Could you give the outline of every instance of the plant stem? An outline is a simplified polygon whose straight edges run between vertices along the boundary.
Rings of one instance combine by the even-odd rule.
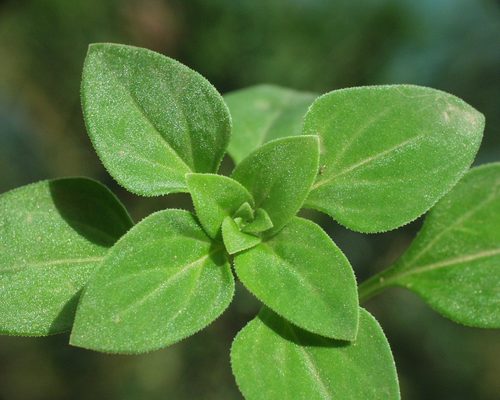
[[[358,288],[359,299],[360,303],[363,303],[380,293],[392,285],[392,281],[389,276],[393,273],[393,268],[388,268],[373,276],[361,283]]]

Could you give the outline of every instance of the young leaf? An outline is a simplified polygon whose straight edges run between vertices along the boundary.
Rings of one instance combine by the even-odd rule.
[[[217,170],[229,140],[231,125],[229,113],[221,96],[207,80],[194,71],[174,60],[149,50],[116,44],[93,44],[89,48],[83,71],[82,86],[82,107],[89,135],[95,148],[105,167],[118,182],[132,192],[148,196],[187,191],[184,175],[188,172],[213,172]]]
[[[233,118],[233,131],[228,148],[228,152],[236,163],[240,162],[252,152],[268,141],[278,138],[299,135],[302,129],[304,116],[309,106],[317,96],[316,94],[292,90],[272,85],[259,85],[228,93],[224,97]]]
[[[378,232],[393,229],[413,220],[428,210],[440,198],[452,188],[471,165],[480,143],[484,126],[484,116],[461,100],[449,94],[433,89],[408,85],[393,85],[355,88],[335,91],[320,97],[311,107],[305,119],[304,133],[319,135],[321,139],[320,173],[306,202],[306,206],[325,212],[350,229],[362,232]]]
[[[348,261],[341,251],[317,224],[295,216],[277,235],[253,248],[235,256],[234,261],[236,273],[244,285],[267,306],[300,327],[324,336],[344,340],[353,340],[356,336],[358,321],[358,299],[356,283],[352,269]]]
[[[350,400],[396,400],[400,398],[398,381],[394,362],[389,345],[382,330],[376,320],[366,311],[361,309],[360,316],[359,331],[356,341],[352,343],[331,340],[297,328],[268,309],[264,308],[259,315],[240,331],[233,343],[231,351],[232,370],[241,391],[247,400],[300,400],[304,399],[317,400],[335,399]]]
[[[409,248],[395,266],[384,274],[384,286],[396,285],[405,287],[417,293],[436,310],[452,320],[469,326],[500,329],[500,162],[472,169],[447,196],[442,199],[429,213],[420,232]]]
[[[264,209],[270,217],[274,226],[269,232],[270,235],[275,234],[294,216],[301,207],[313,182],[318,170],[318,139],[314,136],[298,136],[274,140],[261,147],[250,155],[237,166],[232,174],[232,178],[238,181],[250,191],[255,201],[255,207]]]
[[[253,204],[253,199],[249,192],[238,182],[230,178],[221,175],[209,174],[188,174],[186,177],[187,185],[192,197],[197,216],[208,235],[214,239],[219,232],[223,221],[227,216],[232,216],[239,211],[245,202],[250,208]]]
[[[131,219],[119,201],[106,187],[95,181],[84,178],[65,178],[28,185],[0,195],[0,334],[40,336],[62,332],[70,329],[80,291],[97,268],[108,249],[132,226]]]
[[[265,210],[259,207],[255,212],[254,220],[242,228],[242,232],[258,234],[266,231],[272,228],[273,224],[269,216]]]
[[[253,247],[259,244],[261,241],[260,237],[255,236],[247,233],[241,232],[238,226],[234,220],[230,217],[226,217],[223,222],[222,227],[222,235],[225,247],[227,252],[231,255]]]
[[[111,248],[103,263],[102,267],[89,283],[78,307],[70,342],[74,345],[95,350],[114,353],[141,353],[167,346],[195,333],[209,324],[225,310],[231,301],[234,290],[234,280],[222,246],[213,242],[204,232],[190,213],[180,210],[167,210],[153,214],[139,223]]]
[[[253,220],[255,214],[253,209],[249,202],[244,202],[238,209],[234,214],[235,219],[236,218],[241,218],[241,219],[246,221]]]

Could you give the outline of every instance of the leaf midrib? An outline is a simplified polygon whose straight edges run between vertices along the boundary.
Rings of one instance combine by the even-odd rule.
[[[172,275],[168,277],[165,281],[161,281],[160,284],[155,286],[155,288],[116,314],[112,319],[120,319],[121,316],[129,312],[133,309],[139,307],[146,302],[149,298],[154,297],[157,293],[166,289],[174,283],[176,282],[201,263],[205,262],[210,256],[222,249],[217,248],[197,259],[181,267],[181,269]]]
[[[374,154],[359,161],[351,165],[337,173],[322,180],[317,182],[311,187],[311,191],[312,191],[331,182],[340,177],[379,159],[384,156],[400,149],[414,142],[418,141],[426,135],[420,134],[404,141],[381,152]]]
[[[327,386],[318,370],[312,357],[307,351],[305,346],[302,343],[299,337],[296,333],[292,326],[288,323],[284,321],[285,326],[296,341],[298,345],[296,348],[298,348],[300,353],[305,361],[306,367],[309,372],[310,372],[313,379],[316,382],[320,392],[320,395],[326,400],[330,400],[334,398],[330,393]]]
[[[166,149],[172,154],[186,167],[189,172],[193,172],[193,170],[184,160],[172,146],[167,142],[163,136],[160,131],[146,113],[143,107],[139,103],[137,99],[123,82],[118,71],[115,70],[112,65],[108,63],[104,57],[105,66],[106,65],[111,73],[109,75],[122,89],[127,96],[131,99],[136,108],[144,118],[144,119],[150,126],[157,135],[158,135]]]
[[[104,256],[100,256],[98,257],[74,258],[59,259],[48,261],[44,261],[36,262],[32,263],[28,261],[26,264],[18,265],[5,269],[0,269],[0,274],[5,273],[13,273],[24,270],[29,269],[37,269],[43,267],[49,267],[57,265],[65,265],[80,264],[96,262],[101,262],[104,258]]]
[[[295,277],[301,283],[309,289],[311,293],[313,293],[316,298],[324,305],[326,309],[331,310],[330,305],[326,302],[321,294],[318,290],[313,284],[308,281],[306,277],[301,275],[293,266],[293,265],[276,252],[272,246],[268,243],[264,242],[260,244],[270,249],[270,253],[272,258],[276,258],[279,260],[287,267],[286,270],[291,271],[291,275]]]
[[[484,258],[493,257],[500,255],[500,247],[495,249],[490,249],[449,259],[447,259],[414,268],[410,270],[406,270],[402,273],[394,275],[385,281],[387,285],[394,283],[402,279],[412,275],[438,270],[446,267],[453,266],[457,266],[466,262],[479,260]]]
[[[405,263],[403,267],[405,270],[412,267],[425,253],[429,250],[446,234],[454,229],[459,225],[465,222],[472,217],[495,199],[495,190],[493,190],[488,197],[480,202],[474,207],[458,218],[440,232],[421,249],[409,262]]]

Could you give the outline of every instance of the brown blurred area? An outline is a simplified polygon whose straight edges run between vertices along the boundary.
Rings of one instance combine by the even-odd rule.
[[[117,42],[146,47],[178,59],[207,77],[222,93],[258,83],[270,83],[321,93],[342,87],[390,83],[412,83],[441,89],[459,96],[486,115],[486,134],[476,163],[500,160],[500,49],[500,4],[493,0],[270,0],[263,2],[247,0],[176,1],[160,0],[5,0],[0,2],[0,192],[41,179],[76,175],[93,177],[112,187],[137,221],[154,210],[169,207],[190,208],[189,197],[182,195],[143,199],[120,189],[103,169],[87,138],[80,109],[79,92],[81,68],[89,42]],[[69,347],[66,334],[45,338],[0,337],[0,400],[85,399],[241,399],[230,372],[229,353],[232,337],[258,311],[258,303],[239,285],[234,303],[222,317],[202,332],[167,349],[139,356],[111,356]],[[410,400],[497,400],[500,392],[500,332],[461,327],[439,316],[412,294],[394,289],[366,304],[382,324],[392,346],[400,376],[403,399]],[[387,265],[403,251],[419,228],[420,220],[396,231],[374,235],[363,235],[347,231],[321,215],[311,214],[327,231],[348,256],[360,281]]]

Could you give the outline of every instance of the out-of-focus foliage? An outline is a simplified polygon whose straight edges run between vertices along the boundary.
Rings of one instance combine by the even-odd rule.
[[[497,46],[500,35],[500,7],[495,0],[271,0],[267,1],[235,0],[107,0],[5,0],[0,3],[0,192],[43,178],[73,175],[88,175],[109,184],[129,208],[136,220],[161,207],[192,207],[186,195],[142,200],[118,188],[101,166],[84,131],[79,98],[80,74],[89,42],[118,42],[150,48],[180,60],[209,79],[222,93],[254,84],[269,83],[321,93],[337,88],[370,84],[409,83],[429,86],[455,94],[486,115],[486,131],[477,162],[496,160],[500,153],[500,53]],[[135,357],[109,356],[69,347],[65,336],[38,339],[0,337],[0,397],[14,400],[110,398],[129,399],[241,399],[230,372],[229,349],[232,337],[258,312],[257,302],[238,284],[234,303],[225,315],[206,330],[166,350]],[[411,294],[396,290],[372,301],[366,306],[378,318],[393,348],[400,378],[403,400],[438,398],[442,400],[495,399],[500,391],[500,334],[496,332],[461,327],[443,319]],[[389,263],[403,251],[420,225],[418,221],[401,230],[369,236],[348,231],[319,216],[316,220],[331,234],[353,264],[359,281]],[[229,173],[231,163],[222,165]]]

